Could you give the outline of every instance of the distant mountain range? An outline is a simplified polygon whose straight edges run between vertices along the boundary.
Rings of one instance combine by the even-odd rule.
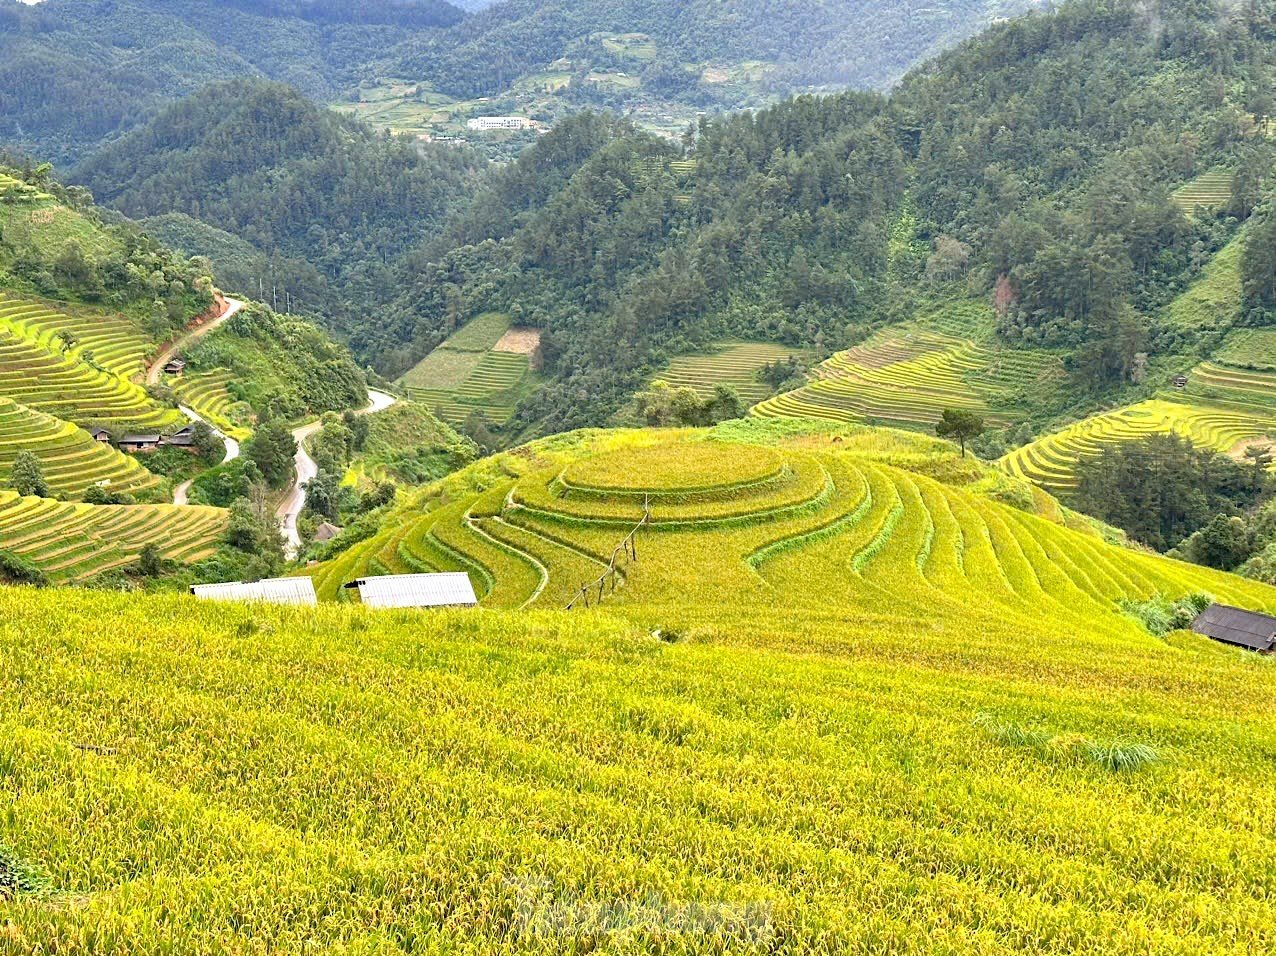
[[[211,82],[247,76],[279,80],[324,103],[355,98],[360,87],[390,78],[431,89],[448,98],[498,97],[515,87],[562,93],[550,110],[673,102],[697,109],[756,104],[798,89],[816,86],[884,87],[921,59],[987,25],[991,19],[1037,5],[1040,0],[785,0],[779,2],[688,0],[510,0],[492,5],[472,0],[461,9],[443,0],[215,0],[47,0],[36,5],[0,0],[0,141],[66,164],[150,117],[162,106]]]

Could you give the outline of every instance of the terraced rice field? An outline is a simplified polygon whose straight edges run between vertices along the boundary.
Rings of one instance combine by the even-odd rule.
[[[65,353],[78,358],[90,354],[94,363],[122,377],[131,378],[144,371],[145,359],[152,346],[148,338],[126,318],[108,313],[85,313],[74,315],[53,309],[36,302],[0,297],[0,324],[14,334],[50,351],[62,353],[64,340],[60,333],[71,333],[76,344]]]
[[[1059,360],[1048,353],[987,348],[969,340],[936,333],[905,328],[883,331],[864,344],[840,353],[815,368],[815,380],[799,389],[767,400],[754,407],[752,414],[765,417],[804,417],[846,422],[867,421],[913,427],[932,427],[946,408],[968,409],[983,415],[990,422],[1010,422],[1023,416],[1015,406],[1018,392],[1047,378],[1063,376]]]
[[[955,460],[934,438],[840,426],[822,432],[754,419],[706,432],[588,432],[550,438],[446,477],[334,563],[311,569],[327,598],[346,575],[398,567],[469,570],[489,607],[546,607],[531,613],[210,606],[186,598],[0,590],[0,846],[48,887],[0,901],[0,923],[17,953],[281,953],[954,954],[1243,954],[1272,952],[1276,843],[1266,811],[1276,800],[1270,729],[1276,674],[1269,661],[1181,632],[1157,639],[1117,608],[1119,600],[1200,591],[1255,610],[1276,610],[1276,588],[1116,546],[919,473]],[[598,610],[555,610],[611,554],[649,497],[655,518]],[[898,466],[911,448],[920,471]]]
[[[1001,467],[1010,474],[1027,479],[1054,491],[1066,491],[1076,486],[1075,464],[1079,459],[1097,456],[1105,446],[1157,434],[1179,433],[1197,444],[1225,453],[1233,451],[1242,442],[1270,435],[1276,437],[1276,411],[1269,418],[1248,411],[1220,406],[1198,405],[1162,400],[1150,400],[1122,409],[1091,417],[1013,451],[1000,460]]]
[[[120,453],[108,444],[97,442],[84,430],[74,425],[22,406],[9,399],[0,398],[0,485],[7,484],[14,460],[19,452],[28,451],[38,458],[52,493],[58,497],[80,497],[91,486],[101,484],[114,491],[132,494],[155,487],[162,480],[149,472],[134,459]]]
[[[1215,169],[1203,174],[1173,193],[1172,200],[1188,214],[1193,214],[1198,207],[1213,211],[1224,206],[1230,201],[1234,175],[1229,169]]]
[[[37,188],[5,173],[0,173],[0,196],[10,201],[27,202],[39,202],[53,199],[50,195],[43,192]]]
[[[11,491],[0,491],[0,549],[21,555],[38,565],[54,582],[67,583],[83,580],[99,573],[134,563],[145,546],[156,545],[165,557],[186,563],[211,555],[226,527],[227,513],[221,509],[164,505],[102,506],[64,503],[46,499],[24,498]]]
[[[248,437],[253,419],[251,407],[247,403],[236,400],[227,389],[227,385],[233,378],[233,373],[225,369],[217,369],[207,372],[186,372],[182,377],[172,381],[172,388],[182,404],[192,409],[224,434],[241,441]]]
[[[699,607],[707,593],[732,595],[742,608],[773,600],[776,593],[814,608],[889,607],[892,613],[922,613],[929,605],[957,609],[948,595],[962,594],[962,604],[989,611],[1047,606],[1060,616],[1115,616],[1117,601],[1199,588],[1201,569],[1109,546],[1099,539],[893,466],[873,453],[878,437],[868,429],[835,443],[820,435],[781,448],[686,438],[686,432],[609,433],[605,438],[580,437],[571,452],[551,445],[482,462],[430,489],[386,524],[381,533],[313,571],[321,597],[335,599],[341,583],[358,575],[423,571],[468,571],[485,607],[562,607],[587,582],[600,578],[621,541],[650,507],[650,524],[639,534],[637,562],[621,561],[616,587],[604,586],[601,601],[608,606]],[[1261,591],[1269,602],[1276,594],[1228,576],[1205,573],[1216,594],[1251,600]]]
[[[140,370],[147,346],[145,339],[124,318],[105,316],[70,316],[36,303],[5,298],[0,300],[0,397],[9,398],[43,412],[84,425],[110,425],[125,424],[160,429],[182,421],[180,413],[153,402],[142,387],[130,378]],[[78,340],[73,348],[64,350],[58,331],[69,330]]]
[[[426,405],[442,420],[457,427],[477,411],[491,424],[502,425],[511,418],[531,373],[530,357],[526,354],[498,350],[498,346],[510,328],[509,317],[489,312],[469,322],[413,368],[401,380],[411,399]]]
[[[1221,403],[1247,408],[1269,409],[1276,415],[1276,370],[1262,370],[1243,368],[1212,362],[1204,362],[1193,369],[1189,377],[1189,384],[1186,393],[1204,402]]]
[[[711,353],[678,356],[671,360],[669,367],[655,377],[678,387],[691,387],[702,396],[710,395],[717,384],[733,387],[747,404],[754,404],[766,398],[770,388],[759,378],[764,366],[794,357],[803,358],[807,352],[772,343],[750,342],[723,342]]]

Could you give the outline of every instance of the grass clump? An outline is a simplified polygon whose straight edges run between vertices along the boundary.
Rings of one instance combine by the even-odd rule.
[[[1197,616],[1214,603],[1213,596],[1200,592],[1194,592],[1175,599],[1159,593],[1144,601],[1122,600],[1119,605],[1124,613],[1139,622],[1151,634],[1162,637],[1173,631],[1188,629]]]
[[[1053,734],[1041,729],[1001,720],[988,713],[979,713],[972,724],[983,730],[996,742],[1004,746],[1034,751],[1043,758],[1064,762],[1081,760],[1114,772],[1132,772],[1157,762],[1161,759],[1159,752],[1151,746],[1121,738],[1108,742],[1097,742],[1079,734]]]

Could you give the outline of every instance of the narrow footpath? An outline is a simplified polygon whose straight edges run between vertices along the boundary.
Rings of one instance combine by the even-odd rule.
[[[297,444],[294,481],[278,508],[277,513],[285,540],[285,551],[289,560],[295,559],[301,548],[302,543],[297,527],[297,519],[304,508],[306,499],[304,485],[317,475],[317,466],[306,450],[305,442],[321,428],[321,421],[315,420],[298,427],[291,432]],[[395,397],[383,392],[369,389],[370,404],[357,414],[371,414],[388,408],[398,401]]]

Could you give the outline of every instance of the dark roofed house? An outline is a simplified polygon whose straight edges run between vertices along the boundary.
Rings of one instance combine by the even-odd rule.
[[[1261,652],[1271,652],[1276,644],[1276,618],[1220,604],[1214,604],[1201,613],[1193,622],[1192,631],[1221,642]]]
[[[104,443],[109,443],[111,440],[111,433],[105,428],[100,427],[90,431],[91,437],[96,441]]]
[[[195,430],[193,425],[187,425],[178,431],[162,439],[162,444],[169,446],[182,447],[192,447],[194,444],[194,434]]]
[[[165,373],[170,375],[177,376],[182,375],[186,366],[186,362],[179,358],[175,358],[166,363],[164,369]]]
[[[1176,389],[1185,389],[1188,383],[1188,377],[1185,375],[1176,375],[1173,380],[1173,384]]]
[[[121,438],[119,444],[120,449],[127,452],[139,452],[152,451],[160,445],[162,435],[156,434],[130,434]]]

